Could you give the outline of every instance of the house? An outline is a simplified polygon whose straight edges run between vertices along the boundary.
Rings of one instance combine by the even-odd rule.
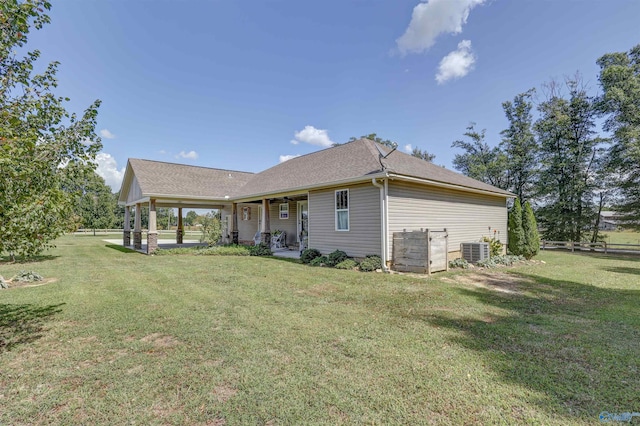
[[[219,208],[225,228],[223,238],[230,242],[250,243],[258,231],[265,242],[270,240],[271,230],[285,231],[287,244],[315,248],[324,253],[339,249],[356,258],[372,254],[380,255],[387,266],[391,262],[393,233],[405,230],[448,230],[449,259],[460,257],[460,243],[478,241],[484,236],[496,237],[507,244],[507,199],[514,197],[511,193],[366,139],[362,139],[291,159],[259,173],[214,169],[136,159],[128,161],[118,203],[125,206],[125,227],[129,222],[130,209],[135,209],[134,247],[141,248],[140,210],[143,205],[149,205],[148,253],[158,248],[155,215],[156,207],[177,207],[182,218],[181,208]],[[124,229],[124,245],[130,245],[131,229]],[[182,241],[180,222],[176,237],[178,244]]]
[[[612,231],[618,230],[620,227],[619,223],[620,219],[620,215],[616,212],[612,211],[601,211],[599,221],[599,227],[598,225],[599,230]]]

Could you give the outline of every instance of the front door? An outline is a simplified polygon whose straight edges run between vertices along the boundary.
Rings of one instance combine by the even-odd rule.
[[[300,244],[301,250],[306,244],[308,232],[308,201],[299,201],[297,204],[297,239]]]

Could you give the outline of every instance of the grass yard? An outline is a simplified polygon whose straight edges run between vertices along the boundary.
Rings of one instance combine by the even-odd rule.
[[[626,231],[600,231],[605,237],[605,242],[612,244],[631,244],[640,245],[640,232]]]
[[[550,251],[538,257],[547,263],[486,272],[476,270],[435,274],[430,278],[312,268],[285,260],[252,257],[150,256],[110,248],[98,238],[69,236],[59,240],[58,247],[37,262],[25,264],[0,263],[0,276],[9,277],[21,270],[34,270],[54,282],[39,286],[0,290],[0,424],[169,424],[222,425],[251,424],[595,424],[600,412],[640,412],[640,257],[622,259]]]

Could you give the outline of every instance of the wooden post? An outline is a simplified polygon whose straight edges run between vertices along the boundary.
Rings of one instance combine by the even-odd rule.
[[[135,204],[134,228],[134,249],[139,250],[142,248],[142,244],[141,219],[141,210],[142,208],[140,203]]]
[[[232,243],[234,244],[238,244],[239,242],[238,221],[237,203],[233,202],[235,203],[232,203]]]
[[[272,245],[271,244],[271,235],[269,218],[270,216],[269,211],[270,205],[269,200],[265,198],[262,201],[262,228],[261,230],[262,242],[268,246]]]
[[[150,199],[149,204],[149,222],[147,237],[147,254],[152,254],[158,247],[157,221],[156,220],[156,199]]]
[[[184,235],[183,224],[182,209],[180,206],[178,209],[178,224],[176,232],[176,243],[178,244],[182,244],[183,242],[183,233]]]
[[[124,216],[123,233],[123,246],[127,247],[131,245],[131,241],[130,212],[130,206],[125,206]]]

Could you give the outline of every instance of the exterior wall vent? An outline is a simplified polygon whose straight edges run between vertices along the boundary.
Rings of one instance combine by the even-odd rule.
[[[485,242],[474,242],[470,243],[461,243],[461,250],[462,258],[466,260],[471,263],[475,263],[481,260],[488,259],[490,256],[489,243]]]

